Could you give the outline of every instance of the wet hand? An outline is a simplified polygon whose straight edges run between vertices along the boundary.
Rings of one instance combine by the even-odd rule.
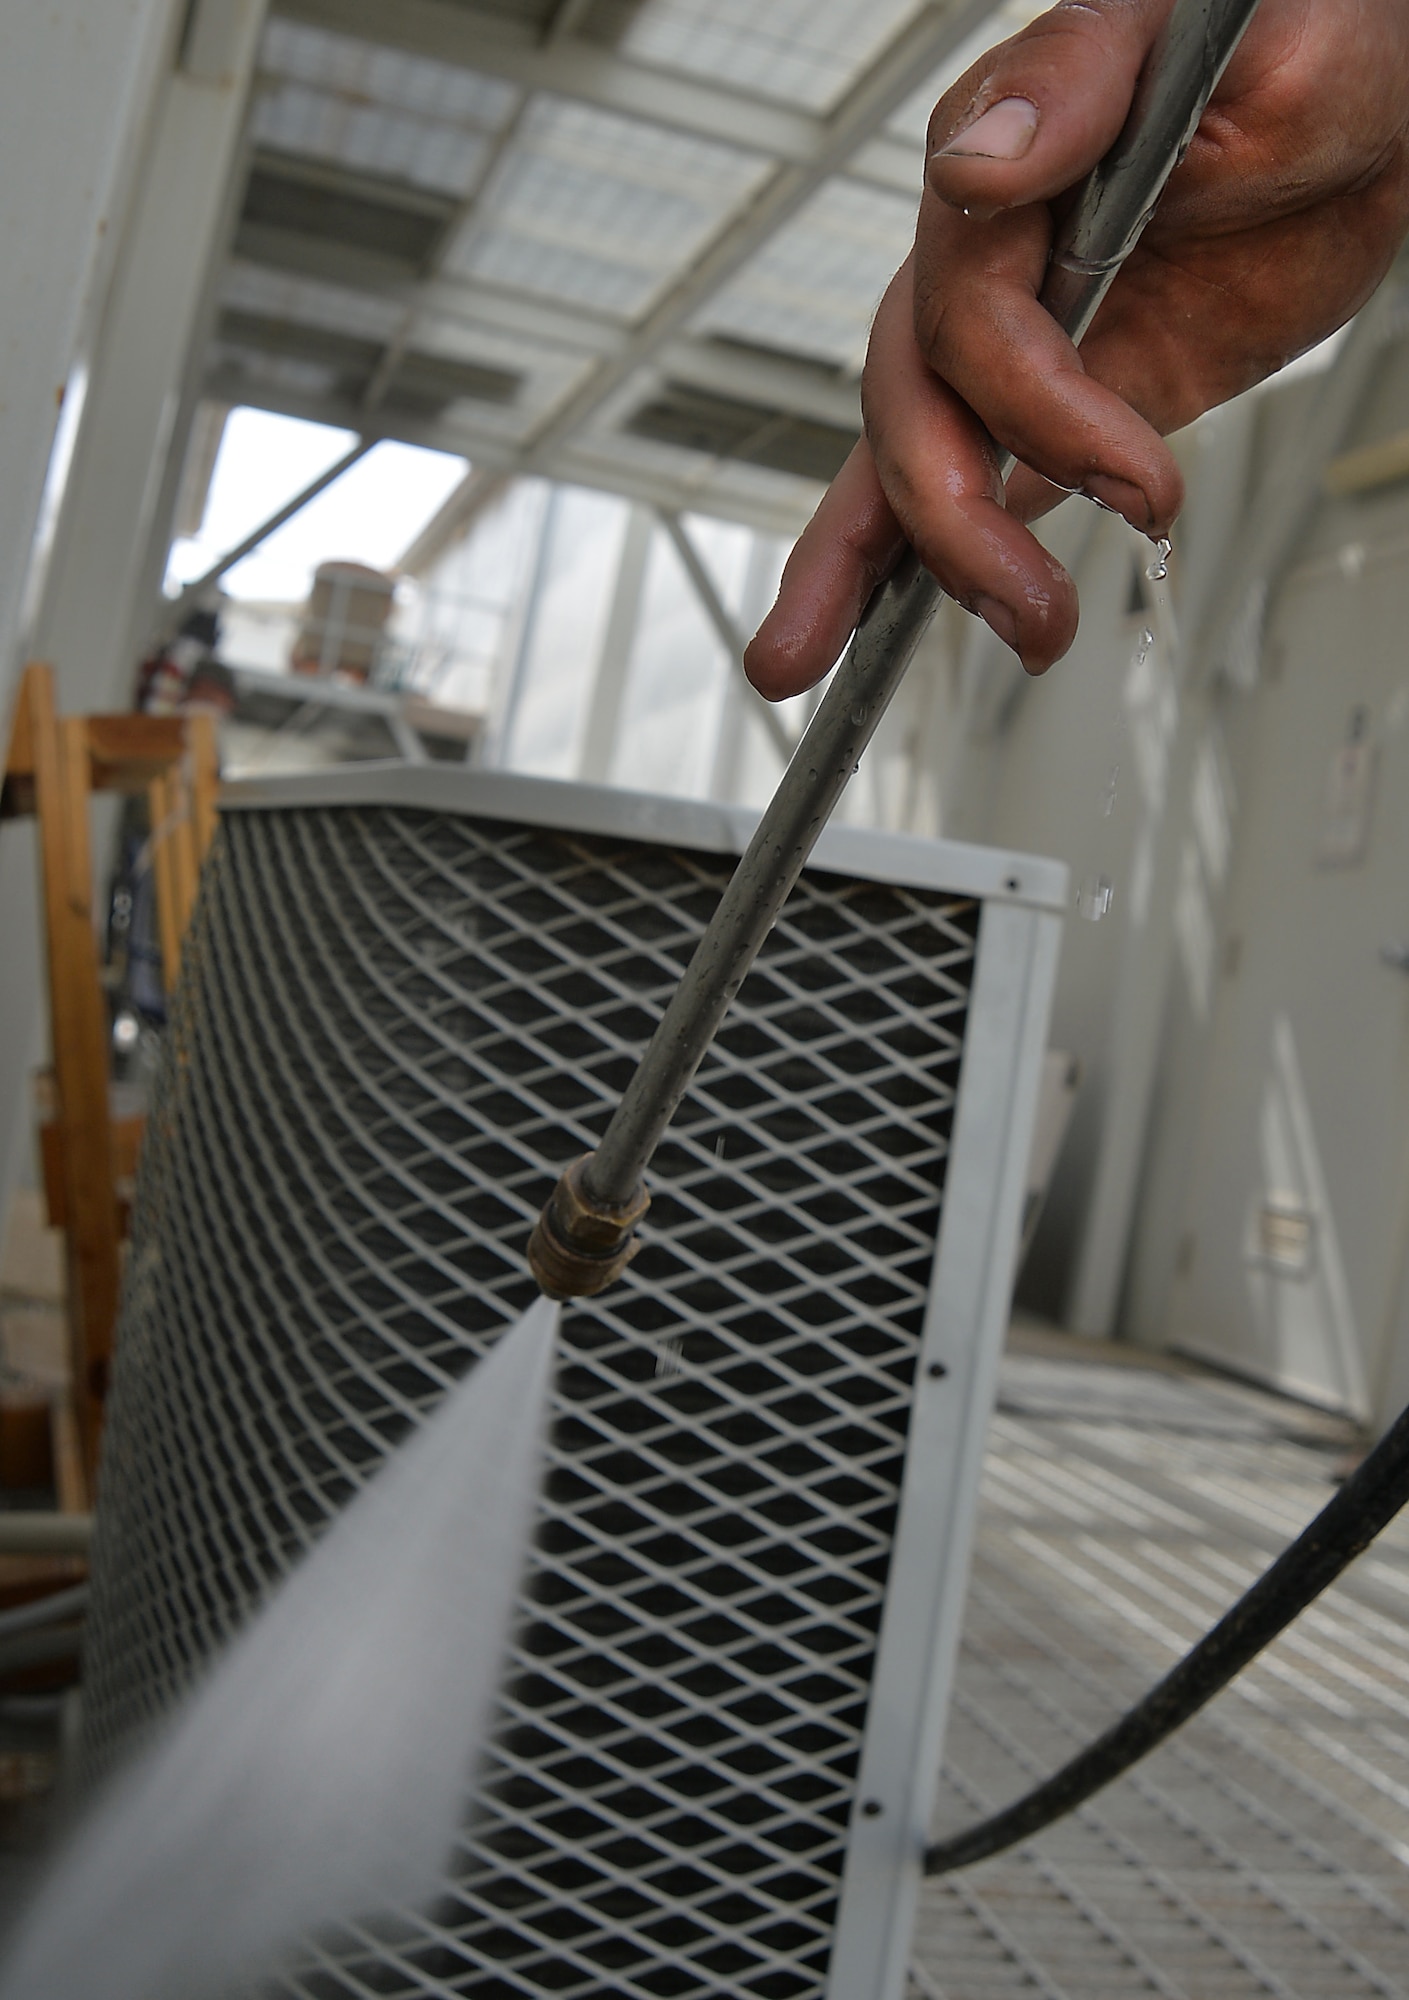
[[[878,309],[863,381],[864,434],[788,561],[778,602],[745,654],[750,679],[773,700],[814,685],[839,655],[873,589],[909,542],[946,590],[990,625],[1036,674],[1064,655],[1075,636],[1078,610],[1073,581],[1024,526],[1071,490],[1087,493],[1154,538],[1168,532],[1183,499],[1179,470],[1163,436],[1256,383],[1333,332],[1362,306],[1386,271],[1409,224],[1409,7],[1404,0],[1264,0],[1151,224],[1077,351],[1037,302],[1054,229],[1075,188],[1116,138],[1172,0],[1065,0],[969,70],[934,110],[915,248]],[[1000,446],[1019,459],[1005,494],[996,466]]]

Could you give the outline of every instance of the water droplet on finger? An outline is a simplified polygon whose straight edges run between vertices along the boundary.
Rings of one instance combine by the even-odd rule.
[[[1156,542],[1154,556],[1146,571],[1147,580],[1161,582],[1167,579],[1169,562],[1172,551],[1172,541],[1167,537],[1162,537]]]

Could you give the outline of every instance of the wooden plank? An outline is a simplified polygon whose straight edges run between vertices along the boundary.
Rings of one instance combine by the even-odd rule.
[[[8,777],[33,777],[33,754],[28,695],[28,675],[22,676],[13,711],[4,773]]]
[[[56,1117],[50,1117],[38,1126],[38,1144],[49,1226],[67,1228],[67,1204],[63,1128]],[[111,1122],[113,1167],[119,1196],[119,1212],[122,1213],[121,1184],[135,1179],[146,1122],[142,1113]]]
[[[219,754],[216,718],[208,713],[197,713],[188,718],[186,725],[190,759],[193,819],[199,859],[203,862],[215,833],[218,818],[216,805],[219,782]]]
[[[42,1492],[53,1488],[54,1476],[49,1399],[41,1394],[7,1391],[0,1399],[0,1487],[7,1491]]]
[[[102,1405],[107,1390],[120,1296],[121,1258],[109,1098],[109,1033],[94,924],[89,816],[89,761],[86,723],[77,717],[57,722],[64,832],[62,862],[66,877],[66,928],[50,999],[54,1015],[55,1067],[65,1148],[65,1176],[73,1273],[69,1308],[79,1347],[75,1377],[81,1428],[90,1471],[96,1468]],[[59,1000],[67,1020],[60,1036]]]
[[[62,1156],[70,1273],[69,1305],[78,1414],[88,1469],[96,1467],[103,1398],[107,1383],[120,1287],[120,1247],[108,1098],[108,1036],[92,918],[91,865],[88,823],[88,749],[83,721],[59,722],[55,716],[52,674],[45,667],[30,667],[25,676],[39,824],[55,1090],[63,1139]]]
[[[92,790],[111,790],[138,795],[154,777],[181,760],[185,745],[185,728],[180,717],[160,717],[137,714],[91,715],[86,721],[91,765]]]
[[[0,782],[0,818],[27,816],[34,812],[33,756],[30,726],[27,677],[22,676],[12,715],[3,778]]]
[[[172,847],[166,834],[171,813],[172,784],[169,775],[163,774],[152,781],[148,788],[150,860],[155,885],[164,988],[169,993],[174,989],[179,972],[181,928]]]
[[[58,1120],[54,1118],[40,1125],[38,1132],[39,1152],[47,1221],[50,1228],[67,1229],[67,1202],[63,1150],[63,1136]]]
[[[168,777],[168,795],[172,809],[168,819],[165,838],[169,846],[175,898],[178,938],[183,942],[195,899],[199,865],[192,814],[192,798],[185,762],[172,770]],[[174,975],[167,983],[168,993],[175,985]]]
[[[91,1487],[86,1473],[80,1435],[72,1396],[65,1390],[54,1396],[50,1404],[51,1448],[56,1504],[59,1513],[84,1514],[90,1510]]]

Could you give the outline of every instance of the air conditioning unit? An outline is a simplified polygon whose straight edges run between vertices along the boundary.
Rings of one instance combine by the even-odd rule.
[[[432,1908],[324,1944],[280,1989],[316,2000],[331,1994],[899,2000],[941,1744],[984,1442],[1007,1311],[1066,889],[1059,865],[975,848],[836,829],[826,832],[658,1152],[644,1250],[615,1289],[564,1314],[541,1515],[492,1751]],[[363,1481],[533,1296],[523,1244],[558,1171],[596,1141],[751,829],[749,816],[693,803],[433,767],[356,766],[232,788],[202,888],[144,1154],[103,1477],[84,1703],[90,1764],[98,1769],[196,1674]]]

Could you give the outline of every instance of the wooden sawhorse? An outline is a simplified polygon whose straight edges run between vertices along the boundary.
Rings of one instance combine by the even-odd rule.
[[[101,979],[95,918],[88,802],[95,791],[148,796],[165,985],[173,986],[201,863],[215,828],[218,751],[213,716],[155,717],[133,714],[59,718],[51,668],[34,663],[25,670],[15,711],[0,794],[0,817],[32,816],[37,820],[52,1056],[39,1137],[50,1223],[66,1231],[74,1394],[83,1458],[90,1486],[96,1466],[118,1308],[126,1205],[122,1188],[135,1169],[142,1119],[113,1120],[110,1103],[109,1020]]]

